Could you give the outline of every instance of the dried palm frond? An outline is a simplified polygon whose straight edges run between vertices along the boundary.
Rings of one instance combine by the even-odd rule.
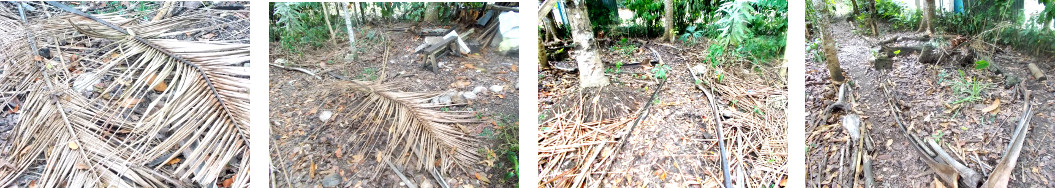
[[[389,156],[395,155],[397,162],[429,171],[436,169],[446,172],[450,172],[456,168],[464,170],[470,165],[479,160],[479,155],[476,151],[478,140],[459,128],[457,124],[464,124],[477,122],[474,118],[472,112],[462,111],[451,111],[443,112],[436,109],[446,106],[428,103],[429,100],[441,94],[437,93],[402,92],[393,90],[396,86],[390,83],[385,84],[357,81],[330,83],[323,88],[331,88],[327,96],[351,96],[352,102],[350,115],[347,119],[353,125],[358,125],[368,133],[383,131],[387,131],[388,135],[387,141],[374,140],[374,138],[365,138],[355,141],[361,143],[385,143],[383,154]],[[359,146],[371,146],[368,144],[360,144]],[[410,161],[417,160],[416,164]]]
[[[154,22],[142,22],[115,14],[96,14],[97,20],[66,12],[54,12],[44,15],[26,15],[25,20],[20,20],[13,7],[2,7],[0,19],[0,69],[0,98],[24,98],[19,123],[12,131],[12,145],[4,159],[13,163],[14,168],[0,168],[0,186],[11,185],[26,177],[35,178],[45,187],[154,187],[213,186],[222,179],[221,175],[234,172],[234,187],[246,187],[249,181],[248,119],[248,72],[242,65],[249,62],[249,44],[176,40],[171,38],[200,30],[212,20],[222,19],[213,12],[199,12]],[[37,48],[50,50],[50,58],[38,56]],[[32,169],[42,169],[39,174]]]

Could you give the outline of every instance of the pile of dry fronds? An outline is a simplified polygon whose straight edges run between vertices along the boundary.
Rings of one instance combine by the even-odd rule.
[[[787,174],[787,120],[785,111],[787,104],[787,94],[786,89],[763,84],[762,77],[753,72],[748,72],[749,68],[744,67],[740,69],[725,69],[729,70],[744,70],[744,72],[727,72],[721,82],[715,82],[716,96],[721,100],[720,104],[730,104],[722,107],[722,115],[727,117],[723,121],[723,131],[729,147],[730,164],[733,169],[742,168],[747,174],[748,187],[767,187],[784,179]],[[712,129],[713,124],[708,124],[708,128]],[[749,113],[736,113],[736,111],[743,112]]]
[[[234,187],[246,187],[249,182],[249,142],[248,92],[249,76],[245,66],[249,60],[249,44],[240,43],[176,40],[197,32],[218,30],[222,33],[248,33],[248,27],[230,27],[235,23],[248,24],[248,18],[237,12],[203,9],[188,11],[174,17],[151,21],[135,14],[93,14],[98,20],[57,9],[60,5],[24,2],[0,4],[0,72],[0,104],[20,103],[19,122],[12,131],[11,146],[0,159],[11,163],[11,167],[0,167],[0,186],[24,185],[28,182],[45,187],[212,187],[225,180]]]
[[[328,89],[327,98],[347,97],[351,99],[347,104],[352,107],[346,110],[340,107],[335,114],[349,114],[343,118],[339,115],[333,118],[343,120],[348,125],[354,125],[360,133],[367,134],[385,132],[376,136],[358,137],[352,145],[352,151],[366,151],[380,144],[385,149],[380,154],[381,158],[394,157],[396,162],[428,171],[437,170],[450,173],[455,169],[460,169],[464,172],[471,172],[466,168],[480,160],[477,151],[479,141],[460,124],[476,123],[473,111],[441,111],[439,108],[463,104],[454,104],[442,105],[428,102],[443,93],[400,92],[395,89],[399,87],[392,83],[357,81],[341,81],[324,85]],[[378,165],[379,169],[386,166]],[[348,130],[343,128],[337,128],[341,130]]]

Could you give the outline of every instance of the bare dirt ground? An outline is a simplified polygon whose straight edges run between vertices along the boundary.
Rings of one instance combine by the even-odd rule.
[[[416,34],[399,31],[388,31],[394,28],[407,28],[410,24],[395,23],[384,26],[365,26],[357,31],[357,48],[361,50],[358,61],[344,62],[344,56],[348,51],[347,43],[329,44],[317,49],[300,48],[306,52],[302,55],[281,51],[279,44],[271,43],[271,62],[280,58],[288,60],[292,66],[313,70],[333,70],[317,79],[305,73],[272,67],[270,71],[269,95],[270,101],[271,145],[273,184],[280,187],[321,187],[325,184],[334,184],[338,187],[353,187],[364,186],[395,187],[403,183],[383,162],[380,167],[375,157],[376,150],[384,147],[379,144],[368,150],[352,151],[351,147],[365,144],[351,142],[357,137],[382,133],[366,133],[355,124],[345,125],[324,122],[319,119],[319,113],[345,107],[340,104],[328,103],[331,99],[323,95],[327,88],[318,88],[320,84],[338,82],[343,79],[374,80],[381,76],[385,47],[389,48],[388,62],[383,71],[387,78],[385,82],[402,86],[399,91],[420,92],[468,91],[480,86],[489,88],[463,106],[451,107],[451,111],[468,110],[475,111],[479,123],[466,125],[474,135],[485,142],[478,147],[482,161],[473,161],[469,171],[443,175],[450,185],[456,187],[510,187],[516,184],[517,178],[508,176],[514,165],[506,159],[509,154],[497,148],[509,148],[505,139],[512,139],[512,144],[516,144],[517,110],[517,57],[492,52],[488,49],[462,57],[448,55],[439,57],[440,67],[439,72],[431,72],[423,68],[419,57],[410,53],[425,40]],[[428,172],[414,169],[402,169],[416,185],[423,187],[439,187]],[[498,85],[504,88],[498,92],[490,92],[490,87]],[[346,118],[347,114],[335,113],[333,118]],[[386,40],[392,41],[388,46],[384,45]]]
[[[630,139],[616,156],[609,151],[604,151],[589,170],[589,181],[599,181],[602,187],[644,186],[649,187],[720,187],[722,177],[715,126],[707,98],[696,87],[689,69],[699,64],[709,67],[711,62],[705,60],[707,45],[685,46],[678,44],[659,44],[655,42],[635,41],[639,49],[626,53],[612,49],[613,42],[599,42],[603,61],[607,62],[608,76],[612,83],[602,89],[578,89],[578,74],[555,69],[540,71],[539,88],[540,187],[570,187],[582,169],[581,164],[589,160],[591,145],[579,146],[554,144],[576,139],[596,141],[580,143],[587,144],[602,142],[616,145],[623,140],[619,135],[624,134],[639,115],[639,110],[647,103],[653,103],[647,117],[636,127]],[[725,117],[723,130],[730,154],[731,166],[744,171],[734,176],[747,177],[747,187],[775,186],[786,177],[786,122],[784,110],[787,104],[786,79],[780,75],[779,61],[754,68],[749,65],[725,65],[725,79],[716,85],[718,104],[731,117]],[[648,48],[655,49],[670,70],[668,79],[655,100],[648,101],[660,83],[650,70],[655,66],[648,63],[629,64],[654,57]],[[575,124],[561,117],[580,107],[590,111],[604,111],[604,121],[588,121],[584,124]],[[587,101],[600,100],[601,110],[577,106],[583,95]],[[574,64],[574,60],[568,59],[553,64]],[[597,161],[611,161],[611,167],[603,166]],[[615,62],[627,63],[616,69]],[[567,138],[576,135],[590,138]]]
[[[908,108],[902,111],[902,117],[915,136],[927,136],[936,140],[959,161],[986,176],[991,172],[1009,143],[1010,135],[1022,114],[1022,97],[1015,87],[1023,87],[1033,92],[1034,115],[1018,165],[1013,172],[1010,186],[1015,187],[1045,187],[1055,185],[1052,148],[1048,143],[1053,142],[1053,84],[1052,80],[1038,81],[1031,76],[1026,68],[1027,63],[1034,62],[1043,70],[1054,70],[1053,58],[1024,55],[1004,47],[1006,51],[994,52],[991,62],[994,67],[1002,67],[1005,73],[997,74],[990,69],[981,70],[952,63],[924,64],[917,61],[918,54],[902,55],[894,59],[893,70],[876,71],[869,61],[875,41],[898,36],[909,36],[917,33],[891,31],[887,28],[880,28],[885,31],[881,38],[876,39],[856,34],[850,29],[837,29],[832,32],[837,45],[840,63],[852,85],[853,97],[857,99],[853,107],[862,117],[862,129],[868,129],[875,144],[873,156],[876,185],[882,187],[931,187],[937,177],[920,158],[895,124],[892,113],[880,88],[880,83],[888,81],[894,83],[893,97]],[[818,60],[816,50],[808,50],[806,63],[807,145],[807,187],[848,187],[850,179],[844,172],[852,170],[848,161],[839,161],[840,152],[846,146],[847,134],[840,126],[830,130],[819,130],[821,126],[840,123],[836,121],[818,120],[818,115],[835,100],[836,86],[830,83],[829,74],[824,64]],[[982,93],[982,101],[951,105],[964,94],[952,91],[952,85],[964,77],[978,81],[988,86]],[[843,19],[836,19],[831,28],[855,28]],[[1022,80],[1021,84],[1010,87],[1006,75],[1012,75]],[[981,111],[999,99],[1000,105],[992,114]]]

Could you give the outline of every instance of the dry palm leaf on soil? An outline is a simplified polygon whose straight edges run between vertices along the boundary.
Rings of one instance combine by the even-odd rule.
[[[20,110],[20,123],[12,131],[11,144],[2,159],[13,164],[11,168],[0,167],[0,186],[12,186],[30,180],[44,187],[175,187],[200,186],[211,187],[227,179],[233,179],[233,187],[246,187],[249,181],[248,154],[248,73],[243,65],[249,62],[249,44],[179,40],[171,39],[204,29],[226,28],[212,27],[217,19],[223,19],[217,11],[202,10],[158,21],[145,21],[116,14],[93,14],[98,20],[56,9],[62,4],[48,3],[10,3],[0,4],[0,61],[0,97],[5,103],[15,98],[25,101]],[[37,12],[28,12],[22,17],[16,4],[36,7]],[[248,22],[248,18],[240,17],[236,22]]]
[[[334,117],[338,119],[345,119],[349,124],[358,126],[359,132],[368,134],[387,131],[387,141],[374,137],[360,137],[354,141],[355,150],[369,149],[376,143],[384,143],[383,156],[396,156],[396,162],[428,171],[436,170],[447,172],[457,169],[469,172],[466,168],[478,161],[480,157],[477,151],[479,140],[459,127],[463,124],[476,123],[474,113],[469,111],[442,111],[438,109],[449,105],[440,105],[427,102],[443,93],[396,92],[397,85],[390,83],[367,82],[366,81],[340,81],[322,86],[322,88],[331,88],[325,96],[351,98],[349,116],[345,118]],[[377,165],[379,170],[385,165]]]

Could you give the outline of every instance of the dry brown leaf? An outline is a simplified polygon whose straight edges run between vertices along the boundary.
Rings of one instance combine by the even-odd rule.
[[[231,187],[231,186],[233,183],[234,179],[236,179],[237,175],[233,175],[233,176],[227,179],[222,182],[222,187]]]
[[[335,156],[338,158],[341,158],[342,154],[342,151],[340,147],[338,147],[335,152]]]
[[[473,65],[468,63],[463,64],[464,66],[470,69],[475,69],[477,68]]]
[[[936,188],[946,188],[946,186],[942,183],[935,177],[933,181],[933,187]]]
[[[477,172],[475,173],[474,173],[477,179],[485,183],[490,183],[488,177],[487,179],[486,175],[481,175],[481,174]]]
[[[77,164],[76,162],[75,169],[81,170],[84,170],[89,169],[89,166],[83,163],[79,162]]]
[[[667,175],[667,172],[665,171],[663,171],[659,178],[661,179],[659,180],[665,180]]]
[[[1000,101],[998,97],[997,99],[995,99],[993,103],[987,107],[982,110],[982,111],[986,113],[991,112],[995,110],[1000,107]]]
[[[309,174],[311,178],[314,178],[315,177],[315,173],[317,168],[317,164],[313,162],[312,162],[309,169]]]
[[[364,157],[363,154],[356,154],[358,155],[353,155],[352,158],[353,163],[358,163],[362,162]]]
[[[167,88],[167,84],[163,82],[161,82],[159,83],[153,87],[154,91],[159,92],[164,92]]]
[[[511,65],[511,70],[514,72],[518,72],[518,68],[517,65]]]
[[[200,38],[206,39],[210,39],[214,37],[215,35],[215,33],[209,33],[204,35]]]
[[[127,108],[133,108],[142,101],[141,99],[133,98],[129,99],[125,99],[125,100],[121,102],[121,106]]]
[[[76,150],[80,148],[80,147],[77,143],[73,141],[69,141],[68,143],[68,147],[73,150]]]
[[[459,80],[449,85],[453,88],[463,88],[468,86],[472,83],[470,81],[464,80]]]
[[[174,165],[179,164],[180,161],[184,161],[184,159],[182,158],[173,158],[167,163],[164,164]]]

